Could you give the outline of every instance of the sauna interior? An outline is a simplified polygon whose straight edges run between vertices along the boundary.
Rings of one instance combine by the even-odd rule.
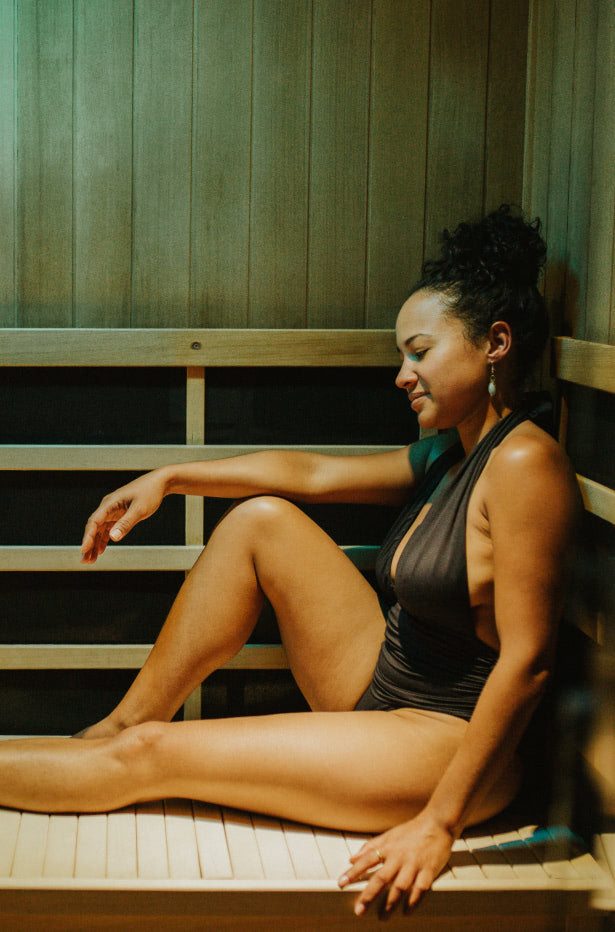
[[[615,6],[611,0],[32,0],[0,0],[0,450],[2,472],[0,525],[0,642],[4,645],[151,644],[184,576],[183,569],[88,572],[69,562],[61,569],[12,568],[10,553],[29,551],[36,567],[43,549],[78,548],[85,520],[104,494],[134,474],[130,469],[83,469],[14,462],[17,447],[183,445],[187,436],[185,368],[45,365],[45,329],[388,330],[426,255],[433,253],[441,229],[509,202],[542,219],[549,255],[543,283],[554,335],[615,346]],[[615,819],[615,711],[613,701],[615,638],[613,524],[590,514],[584,523],[571,580],[555,687],[542,722],[551,762],[546,801],[576,819]],[[198,442],[210,444],[405,444],[419,435],[412,413],[394,386],[394,361],[363,369],[245,365],[209,369],[205,383],[205,421],[195,426]],[[72,734],[108,712],[135,674],[131,669],[30,669],[0,662],[0,734]],[[566,443],[577,472],[612,489],[615,483],[613,394],[581,386],[561,391],[548,358],[534,386],[551,392],[566,422]],[[304,707],[287,670],[220,670],[203,686],[198,714],[253,714]],[[389,511],[359,506],[321,506],[311,511],[340,544],[376,544],[392,520]],[[135,546],[185,544],[186,514],[178,498],[130,536]],[[37,366],[16,364],[8,336],[30,330],[41,357]],[[195,539],[205,539],[229,502],[204,502]],[[265,611],[252,640],[276,643],[275,620]],[[591,808],[578,798],[597,789]],[[579,777],[577,744],[586,751]]]

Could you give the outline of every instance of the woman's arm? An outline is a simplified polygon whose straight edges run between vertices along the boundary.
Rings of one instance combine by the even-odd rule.
[[[472,820],[478,805],[512,761],[518,742],[539,700],[551,670],[566,567],[567,551],[577,510],[576,484],[564,456],[555,445],[523,440],[499,452],[485,487],[485,506],[493,547],[496,628],[500,642],[500,656],[484,687],[462,742],[423,811],[414,819],[368,842],[343,880],[350,883],[374,863],[374,850],[378,850],[384,858],[383,866],[372,877],[357,901],[358,913],[388,884],[388,904],[392,906],[406,890],[413,906],[445,866],[455,839]]]
[[[371,455],[333,456],[299,451],[263,451],[228,458],[166,466],[153,470],[105,497],[87,522],[82,545],[82,562],[93,563],[104,550],[109,540],[119,541],[138,523],[155,512],[166,495],[176,494],[234,498],[241,498],[261,494],[273,494],[301,502],[351,502],[395,505],[403,503],[415,481],[409,457],[409,447]]]

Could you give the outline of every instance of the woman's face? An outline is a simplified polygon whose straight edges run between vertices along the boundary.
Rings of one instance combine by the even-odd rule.
[[[396,331],[397,345],[402,355],[402,364],[396,379],[396,385],[406,391],[421,427],[443,429],[457,426],[486,410],[489,400],[488,391],[489,369],[487,356],[489,340],[478,346],[467,338],[463,323],[449,312],[442,296],[437,293],[423,290],[412,295],[402,307],[397,320]]]

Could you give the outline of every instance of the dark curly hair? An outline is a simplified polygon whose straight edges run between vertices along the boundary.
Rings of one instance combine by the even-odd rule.
[[[501,205],[498,209],[476,222],[461,223],[452,234],[444,229],[440,259],[425,261],[421,278],[411,290],[411,295],[423,288],[446,295],[450,313],[463,321],[469,339],[477,343],[486,336],[492,323],[501,319],[510,325],[513,338],[514,380],[519,384],[529,375],[534,364],[541,356],[547,342],[549,327],[545,302],[538,289],[538,283],[546,255],[546,245],[540,234],[540,219],[528,223],[508,205]]]

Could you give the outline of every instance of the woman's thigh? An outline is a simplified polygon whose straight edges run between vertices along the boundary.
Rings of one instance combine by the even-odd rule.
[[[258,582],[274,609],[291,669],[299,686],[313,710],[335,711],[352,709],[370,682],[384,636],[385,622],[376,592],[333,540],[301,510],[288,501],[263,495],[238,504],[217,528],[210,543],[215,544],[216,553],[227,544],[228,560],[242,560],[243,551],[236,545],[240,538],[248,542],[250,560],[254,567]]]
[[[415,815],[426,803],[459,745],[468,724],[456,718],[403,710],[399,712],[301,713],[247,718],[175,723],[160,726],[153,756],[154,783],[144,795],[188,797],[338,829],[378,832]],[[489,815],[510,800],[503,799],[489,803],[481,815]]]

